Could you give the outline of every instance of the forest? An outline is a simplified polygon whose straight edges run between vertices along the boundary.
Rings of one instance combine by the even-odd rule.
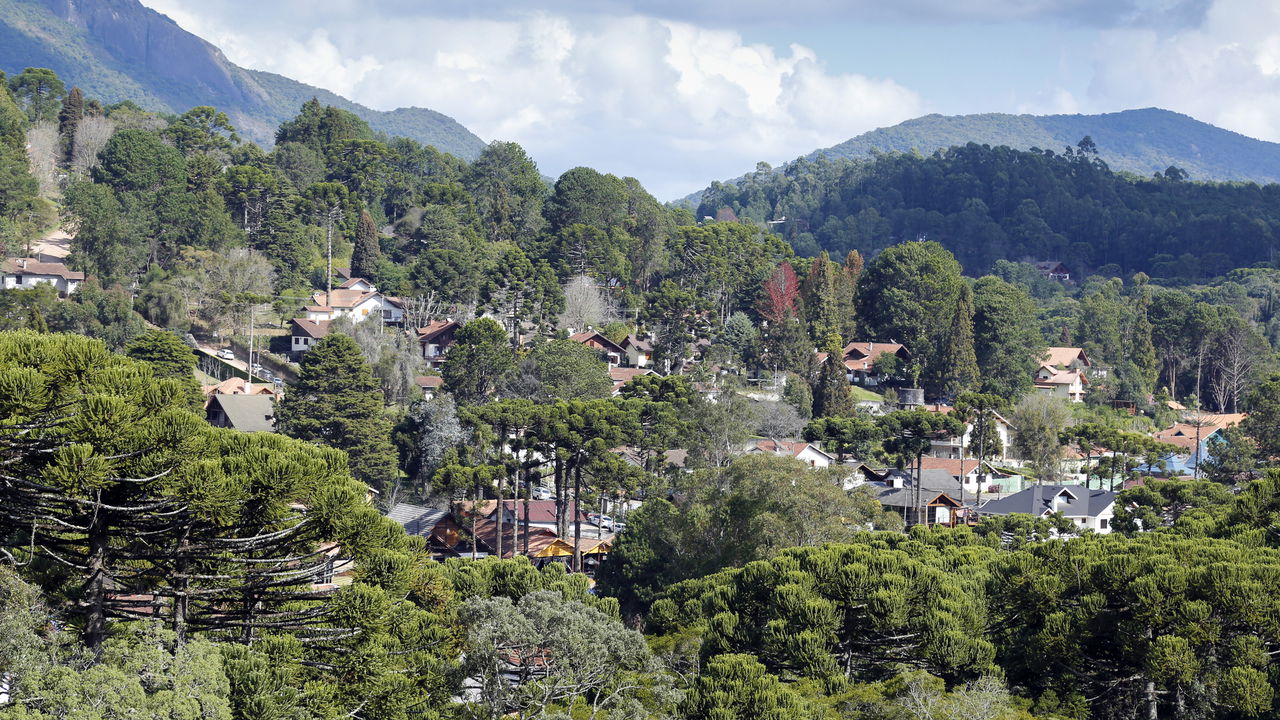
[[[1152,180],[1109,172],[1087,140],[1062,153],[968,146],[921,157],[896,153],[865,161],[804,161],[709,189],[697,211],[657,202],[638,182],[581,166],[549,182],[517,143],[493,142],[470,163],[410,140],[377,134],[355,115],[311,100],[277,130],[271,150],[244,141],[225,114],[210,106],[171,116],[93,100],[46,69],[31,68],[0,83],[0,240],[7,258],[30,257],[56,227],[70,235],[67,264],[88,278],[64,298],[50,286],[0,291],[0,720],[554,718],[1079,720],[1280,718],[1280,465],[1279,271],[1270,258],[1277,186],[1188,182],[1174,167]],[[1083,484],[1116,491],[1113,532],[1097,533],[1054,515],[978,515],[951,525],[910,522],[848,476],[859,466],[916,474],[932,442],[999,423],[1017,428],[1007,449],[988,436],[966,448],[978,460],[1019,457],[1017,472],[1035,487],[1066,482],[1068,451],[1084,456]],[[273,433],[213,426],[194,344],[255,347],[290,377],[273,391]],[[280,347],[287,325],[355,278],[396,299],[405,319],[335,317],[305,353]],[[1176,450],[1154,434],[1200,412],[1248,416],[1215,436],[1211,458],[1180,476],[1164,465]],[[537,497],[568,554],[554,563],[529,557],[530,517],[497,513],[488,551],[480,553],[479,506]],[[1068,403],[1036,390],[1049,347],[1079,350],[1092,359],[1087,397]],[[452,551],[387,514],[406,502],[458,517]],[[627,513],[606,557],[589,565],[580,505]],[[907,349],[867,359],[876,385],[851,385],[841,360],[849,347],[873,342]],[[647,348],[647,372],[612,378],[621,363],[578,338],[588,330],[598,343]],[[780,453],[742,450],[795,438],[820,446],[836,463],[821,469]],[[443,364],[429,362],[418,328],[457,321]],[[1048,277],[1031,261],[1062,261],[1072,277]]]

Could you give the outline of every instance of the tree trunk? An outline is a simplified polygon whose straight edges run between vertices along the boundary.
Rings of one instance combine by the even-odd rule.
[[[504,521],[505,509],[503,503],[503,489],[504,479],[501,475],[497,480],[496,489],[497,510],[496,519],[496,544],[495,551],[499,559],[503,557],[503,544]]]
[[[581,475],[582,471],[581,462],[577,462],[574,469],[574,498],[573,502],[574,538],[574,549],[573,562],[575,572],[582,572],[582,556],[580,543],[581,535],[581,507],[580,503],[581,493]]]
[[[557,456],[554,465],[554,483],[556,491],[556,498],[555,502],[557,535],[563,537],[567,535],[568,529],[565,509],[568,501],[565,490],[564,469],[563,461]]]
[[[85,592],[87,609],[84,642],[95,654],[99,653],[106,634],[107,579],[106,574],[107,553],[109,537],[99,518],[95,518],[87,533],[87,542],[89,550],[88,566],[89,576]]]

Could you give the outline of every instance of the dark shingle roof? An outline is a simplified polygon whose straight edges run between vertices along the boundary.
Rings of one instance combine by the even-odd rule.
[[[1114,502],[1116,494],[1110,491],[1086,488],[1082,486],[1045,485],[1028,488],[1007,497],[986,503],[980,510],[985,514],[1002,515],[1020,513],[1043,516],[1060,510],[1065,517],[1096,517]]]
[[[244,432],[274,432],[274,397],[270,395],[249,394],[239,394],[235,395],[213,395],[209,404],[217,404],[225,415],[231,427]]]
[[[388,512],[387,517],[393,520],[402,526],[408,535],[428,536],[439,522],[445,517],[449,515],[449,511],[437,509],[406,503],[398,503]]]

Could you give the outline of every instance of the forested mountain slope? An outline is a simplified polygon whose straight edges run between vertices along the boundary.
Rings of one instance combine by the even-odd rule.
[[[218,48],[186,31],[165,16],[142,6],[137,0],[98,0],[88,3],[71,0],[0,0],[0,69],[13,75],[28,66],[52,68],[66,82],[107,103],[130,100],[150,110],[181,113],[194,106],[213,105],[226,112],[245,137],[268,145],[278,124],[294,115],[301,103],[315,96],[324,104],[347,110],[367,121],[374,130],[407,137],[466,159],[474,159],[484,147],[484,142],[450,117],[423,108],[403,108],[388,112],[373,110],[326,91],[278,75],[241,68],[228,61]]]
[[[799,159],[777,172],[766,166],[734,183],[715,183],[703,193],[697,216],[733,216],[771,224],[801,256],[826,251],[839,258],[854,248],[871,255],[896,242],[925,238],[938,241],[959,258],[967,273],[983,274],[999,259],[1064,261],[1077,276],[1099,269],[1113,275],[1143,271],[1154,277],[1192,279],[1218,276],[1230,269],[1271,261],[1280,224],[1280,184],[1190,182],[1176,169],[1149,180],[1114,172],[1103,160],[1104,148],[1087,141],[1060,154],[1051,150],[1027,151],[974,144],[954,147],[928,156],[894,152],[869,160],[821,157]]]
[[[1095,115],[1054,115],[1044,116],[991,113],[957,116],[929,115],[865,133],[840,144],[811,153],[808,157],[868,158],[874,151],[919,151],[924,154],[969,142],[1027,150],[1035,147],[1060,151],[1088,135],[1097,143],[1100,158],[1116,171],[1124,170],[1148,177],[1175,164],[1195,180],[1250,180],[1262,183],[1280,181],[1280,144],[1261,141],[1208,124],[1185,115],[1157,108],[1147,108]]]

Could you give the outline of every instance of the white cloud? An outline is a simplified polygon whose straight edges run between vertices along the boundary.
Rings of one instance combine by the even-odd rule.
[[[1157,106],[1189,114],[1201,120],[1263,140],[1280,141],[1280,3],[1251,0],[1217,0],[1209,9],[1201,26],[1167,34],[1151,30],[1115,30],[1104,33],[1097,49],[1093,79],[1088,92],[1089,105],[1109,109]]]
[[[519,141],[551,176],[581,163],[621,175],[634,175],[662,199],[696,190],[711,180],[737,175],[761,160],[777,162],[922,113],[923,103],[916,93],[891,80],[830,71],[812,51],[796,44],[783,51],[745,41],[737,32],[641,15],[566,14],[508,11],[492,18],[431,16],[421,5],[396,14],[360,13],[342,3],[304,9],[289,1],[250,7],[224,0],[145,0],[223,49],[233,62],[278,73],[328,89],[380,110],[415,104],[450,114],[483,138]]]

